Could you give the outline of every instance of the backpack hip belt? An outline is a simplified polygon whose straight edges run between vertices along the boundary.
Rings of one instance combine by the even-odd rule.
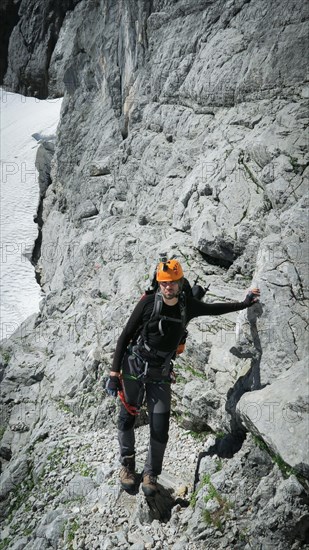
[[[141,337],[139,339],[136,345],[132,346],[131,353],[136,356],[139,360],[148,365],[148,368],[154,369],[158,371],[163,369],[164,370],[168,367],[169,369],[172,358],[175,354],[175,351],[163,352],[150,347]]]
[[[139,343],[138,341],[138,345],[145,349],[150,354],[163,359],[166,360],[168,356],[172,356],[175,352],[168,352],[160,351],[150,347],[145,341],[141,339]]]
[[[164,353],[164,357],[156,357],[153,353],[149,352],[146,348],[135,345],[128,350],[130,354],[128,361],[130,369],[130,373],[129,378],[133,377],[133,379],[143,382],[151,381],[158,382],[163,381],[168,378],[171,370],[171,360],[173,353],[161,352]],[[123,374],[124,379],[128,378],[128,374]],[[157,350],[151,350],[155,352]]]

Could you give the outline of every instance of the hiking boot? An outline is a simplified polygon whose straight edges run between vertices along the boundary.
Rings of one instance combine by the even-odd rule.
[[[146,496],[150,497],[155,495],[157,491],[157,477],[153,475],[149,474],[146,474],[143,476],[142,489],[145,495]]]
[[[135,476],[135,457],[133,454],[132,456],[124,457],[122,462],[123,466],[120,471],[119,475],[120,481],[122,488],[126,490],[130,490],[134,489],[136,481]]]

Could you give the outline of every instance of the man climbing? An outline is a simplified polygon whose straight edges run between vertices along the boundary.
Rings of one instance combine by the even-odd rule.
[[[144,467],[142,489],[145,495],[150,497],[155,495],[157,488],[157,476],[161,473],[164,454],[168,439],[171,398],[171,362],[183,337],[185,328],[189,321],[196,317],[208,315],[219,315],[244,309],[251,306],[258,301],[260,290],[255,288],[248,292],[244,301],[235,303],[214,303],[208,304],[186,295],[182,291],[184,276],[180,263],[174,259],[159,262],[156,272],[156,277],[159,287],[158,293],[145,295],[137,304],[117,342],[112,368],[106,387],[108,394],[116,397],[119,392],[122,401],[118,422],[118,435],[122,467],[120,471],[120,481],[123,488],[129,491],[134,489],[136,481],[135,470],[135,437],[134,430],[135,418],[145,394],[150,426],[150,439],[148,453]]]

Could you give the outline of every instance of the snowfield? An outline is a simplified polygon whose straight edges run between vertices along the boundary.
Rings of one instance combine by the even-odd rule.
[[[40,139],[55,135],[60,115],[62,99],[42,100],[13,93],[0,89],[1,148],[0,152],[1,164],[1,199],[0,203],[1,223],[0,229],[1,253],[1,317],[0,340],[9,337],[28,316],[38,311],[41,296],[39,287],[36,281],[33,267],[29,260],[38,231],[37,226],[34,222],[39,199],[38,173],[35,168],[35,159]]]

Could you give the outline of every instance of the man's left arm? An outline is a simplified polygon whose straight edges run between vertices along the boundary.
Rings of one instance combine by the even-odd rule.
[[[241,302],[229,302],[205,303],[195,299],[188,300],[189,304],[189,316],[191,319],[199,316],[210,315],[220,315],[242,310],[252,306],[259,301],[260,294],[260,290],[257,288],[251,288],[247,293],[245,299]]]

